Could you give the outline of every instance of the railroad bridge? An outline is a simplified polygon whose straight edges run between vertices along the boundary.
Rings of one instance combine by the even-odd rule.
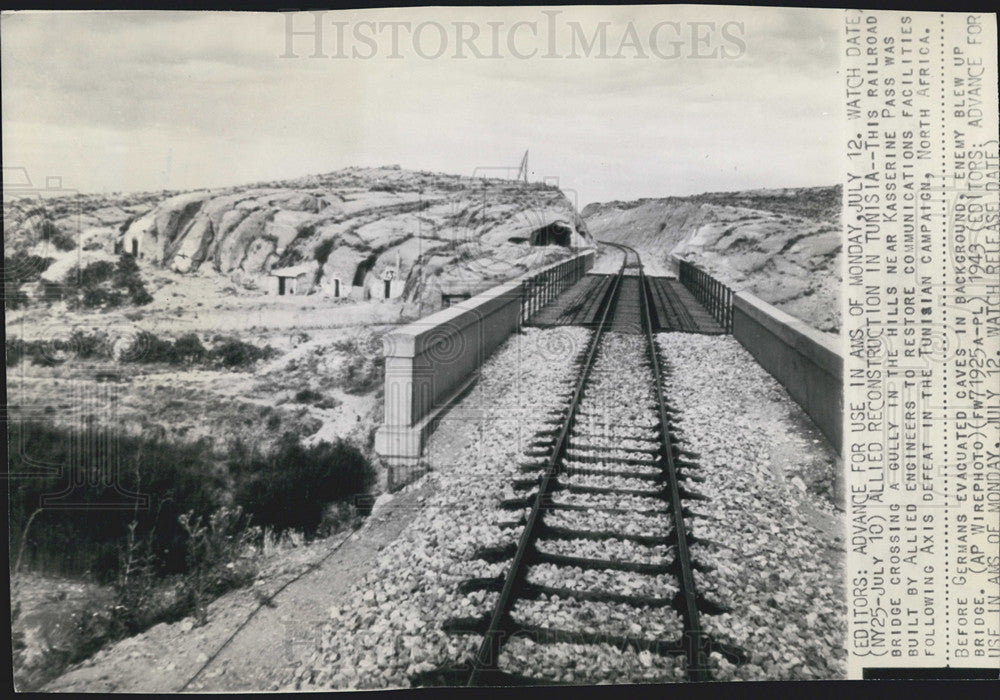
[[[441,311],[388,334],[384,342],[386,359],[384,424],[376,434],[376,451],[390,467],[418,465],[425,441],[439,416],[474,383],[478,369],[501,343],[520,328],[570,326],[597,328],[602,307],[611,303],[636,305],[640,297],[649,308],[651,333],[676,332],[731,335],[752,354],[759,364],[778,380],[840,453],[842,434],[842,382],[843,360],[836,338],[816,330],[749,293],[736,291],[687,261],[673,257],[676,277],[645,276],[639,254],[625,247],[617,246],[623,254],[621,267],[617,274],[591,273],[596,252],[590,251],[451,305]]]
[[[673,331],[713,334],[725,334],[727,319],[718,322],[712,315],[677,278],[646,276],[644,281],[650,305],[654,332]],[[570,289],[541,310],[523,325],[543,328],[567,325],[577,325],[596,329],[602,300],[607,296],[616,276],[612,274],[588,274]],[[625,303],[634,305],[638,302],[640,290],[640,277],[636,275],[624,275],[619,295]],[[616,314],[622,317],[621,321],[611,320],[616,330],[639,333],[642,329],[634,323],[628,328],[621,327],[629,313],[623,304],[616,305]]]
[[[385,423],[376,435],[376,448],[388,464],[388,491],[422,474],[425,443],[445,433],[464,434],[463,452],[435,461],[431,482],[441,487],[428,509],[415,516],[411,537],[398,551],[421,550],[420,568],[398,572],[410,592],[425,590],[410,578],[425,576],[430,595],[413,609],[434,631],[454,638],[433,654],[435,662],[406,667],[407,685],[512,685],[611,681],[759,680],[801,665],[801,677],[830,677],[842,673],[837,656],[845,629],[834,551],[842,547],[836,516],[811,511],[825,506],[804,488],[794,494],[788,472],[813,459],[832,475],[840,442],[842,360],[834,342],[751,295],[734,290],[686,261],[676,260],[677,277],[648,277],[635,250],[615,245],[622,260],[612,274],[593,273],[594,252],[584,253],[459,303],[386,336]],[[534,352],[507,338],[554,344],[555,352]],[[463,545],[453,548],[426,533],[445,533]],[[473,532],[473,547],[459,532]]]

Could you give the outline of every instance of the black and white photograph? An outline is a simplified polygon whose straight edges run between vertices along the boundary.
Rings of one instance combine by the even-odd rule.
[[[845,295],[854,195],[846,167],[852,25],[872,35],[870,17],[836,9],[645,4],[641,6],[453,7],[255,12],[173,11],[9,11],[0,16],[3,149],[3,225],[12,681],[18,692],[246,692],[847,679],[851,599],[899,581],[879,571],[848,577],[846,558],[878,543],[872,520],[853,516],[861,458],[844,427],[876,425],[876,400],[844,401],[853,342],[844,319],[876,304],[869,286]],[[874,636],[862,642],[887,667],[895,643]],[[868,339],[856,355],[872,360],[880,341]],[[858,251],[857,279],[875,263]]]

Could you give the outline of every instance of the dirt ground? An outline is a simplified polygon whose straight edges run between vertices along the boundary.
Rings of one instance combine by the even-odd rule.
[[[378,550],[400,533],[433,486],[426,481],[413,485],[396,495],[389,504],[377,509],[359,530],[345,533],[303,547],[277,554],[267,572],[249,589],[235,590],[209,605],[207,625],[196,627],[191,617],[174,624],[159,624],[146,632],[109,647],[47,685],[43,690],[58,692],[104,692],[253,691],[276,690],[291,684],[305,657],[313,652],[321,627],[326,624],[328,608],[362,578]]]
[[[218,334],[237,333],[249,343],[257,336],[261,339],[269,339],[296,331],[326,330],[370,324],[402,324],[402,303],[397,301],[355,301],[330,297],[322,294],[280,297],[246,292],[221,275],[198,275],[184,276],[151,267],[143,269],[143,277],[154,300],[146,306],[120,309],[68,311],[62,303],[51,307],[35,306],[9,313],[6,321],[8,336],[15,335],[26,339],[49,338],[61,331],[76,328],[88,329],[97,328],[124,333],[144,330],[168,336],[177,336],[189,332]]]

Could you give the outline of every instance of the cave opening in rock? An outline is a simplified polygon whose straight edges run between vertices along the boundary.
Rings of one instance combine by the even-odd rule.
[[[373,267],[378,257],[378,253],[373,253],[359,263],[354,276],[352,284],[354,286],[364,286],[366,277]]]
[[[568,247],[571,241],[571,230],[563,224],[558,222],[554,222],[532,231],[531,236],[531,245],[536,246],[558,245]]]

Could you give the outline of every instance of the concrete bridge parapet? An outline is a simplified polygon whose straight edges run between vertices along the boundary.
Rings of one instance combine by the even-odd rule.
[[[562,288],[572,285],[593,266],[595,251],[586,252],[500,285],[387,334],[383,341],[386,362],[384,392],[385,399],[384,422],[375,434],[375,449],[389,468],[389,488],[399,486],[398,480],[393,484],[394,471],[414,473],[413,467],[419,463],[424,444],[440,414],[472,385],[482,364],[538,308],[555,297]]]

